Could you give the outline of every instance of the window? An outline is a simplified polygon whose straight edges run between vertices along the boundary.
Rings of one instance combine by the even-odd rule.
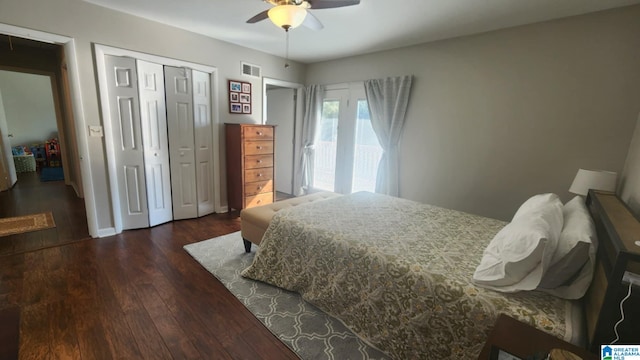
[[[335,183],[335,178],[338,125],[338,116],[340,100],[323,100],[322,115],[319,127],[319,137],[316,141],[315,148],[313,187],[320,190],[334,191]]]
[[[375,186],[378,164],[382,155],[382,151],[372,127],[363,85],[351,85],[349,89],[333,89],[325,91],[322,109],[322,115],[319,123],[318,136],[315,145],[313,188],[320,190],[333,191],[341,193],[349,193],[359,191],[375,191]]]

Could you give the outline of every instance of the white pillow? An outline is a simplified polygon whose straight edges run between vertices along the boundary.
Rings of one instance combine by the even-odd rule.
[[[504,292],[513,292],[523,290],[532,290],[537,288],[544,272],[548,267],[554,254],[562,227],[562,204],[557,196],[553,194],[536,195],[525,202],[520,208],[514,217],[513,221],[506,226],[494,237],[485,250],[481,261],[473,275],[473,281],[480,286]]]
[[[550,267],[540,282],[539,289],[567,299],[577,299],[582,297],[586,292],[591,281],[591,277],[595,263],[596,242],[597,242],[595,226],[582,197],[576,196],[563,207],[564,224],[556,251],[552,259]]]
[[[539,211],[546,206],[558,206],[558,203],[562,208],[562,203],[557,195],[552,193],[541,194],[535,195],[529,198],[521,205],[513,216],[512,221],[529,214],[533,212]]]

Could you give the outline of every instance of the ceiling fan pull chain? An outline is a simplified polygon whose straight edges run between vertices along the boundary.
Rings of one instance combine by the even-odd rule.
[[[285,61],[284,68],[287,69],[288,69],[290,65],[289,62],[289,29],[285,29],[286,35],[286,46]]]

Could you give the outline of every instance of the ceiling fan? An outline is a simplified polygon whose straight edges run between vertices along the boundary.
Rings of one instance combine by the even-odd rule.
[[[308,10],[313,9],[323,9],[336,8],[350,6],[359,4],[361,0],[262,0],[275,6],[264,11],[247,20],[247,23],[255,23],[268,18],[276,25],[287,31],[300,25],[303,25],[314,30],[320,30],[324,27],[320,21]]]

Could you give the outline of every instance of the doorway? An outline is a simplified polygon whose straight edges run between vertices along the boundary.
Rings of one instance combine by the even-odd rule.
[[[8,124],[14,125],[12,130],[20,132],[24,137],[11,139],[8,133],[3,135],[3,141],[10,142],[14,145],[29,145],[33,142],[43,144],[39,151],[44,151],[45,141],[51,139],[47,134],[36,134],[36,132],[49,130],[56,135],[55,162],[47,165],[59,165],[63,171],[57,176],[64,178],[66,185],[72,186],[78,197],[83,197],[83,193],[76,139],[75,124],[71,103],[67,78],[67,61],[64,47],[60,45],[0,34],[0,46],[5,50],[0,61],[0,69],[4,73],[3,80],[14,83],[4,85],[5,110],[14,114],[6,114]],[[12,167],[5,155],[1,160],[4,168]],[[15,95],[15,91],[20,91],[21,84],[24,94]],[[12,98],[12,103],[7,103],[6,97]],[[15,179],[9,183],[14,184]],[[43,157],[47,154],[39,154]],[[33,133],[31,138],[29,132]]]
[[[286,199],[295,196],[294,182],[297,154],[296,139],[298,139],[298,128],[297,123],[301,116],[301,110],[300,101],[303,97],[298,95],[303,85],[267,78],[263,78],[264,107],[263,118],[265,124],[275,125],[275,165],[274,163],[276,200]]]
[[[0,90],[3,104],[4,114],[0,120],[7,123],[2,125],[5,148],[11,148],[14,162],[6,164],[19,174],[29,172],[55,174],[57,179],[63,175],[58,148],[58,137],[57,114],[52,90],[54,85],[50,76],[25,72],[20,72],[0,70]],[[51,157],[47,158],[47,143],[52,145],[54,151],[49,153]],[[6,190],[15,184],[11,182],[8,187],[0,190]],[[53,180],[54,178],[50,176],[45,180]],[[57,167],[51,170],[47,167]]]
[[[5,116],[0,116],[3,123],[2,142],[6,144],[0,157],[0,168],[14,178],[4,183],[12,190],[0,192],[1,217],[18,216],[47,211],[52,211],[58,230],[31,233],[27,235],[14,235],[5,240],[2,255],[55,246],[74,241],[89,238],[86,209],[84,205],[82,184],[78,157],[74,119],[67,75],[66,48],[61,45],[0,34],[0,45],[3,55],[0,59],[0,68],[4,102],[2,109]],[[39,149],[46,162],[46,141],[56,137],[57,141],[55,162],[41,165],[61,165],[64,181],[40,181],[39,173],[34,171],[15,173],[14,158],[9,145],[25,145],[33,152],[30,144],[43,144]],[[30,170],[30,165],[16,164]],[[75,209],[70,217],[69,209]]]

